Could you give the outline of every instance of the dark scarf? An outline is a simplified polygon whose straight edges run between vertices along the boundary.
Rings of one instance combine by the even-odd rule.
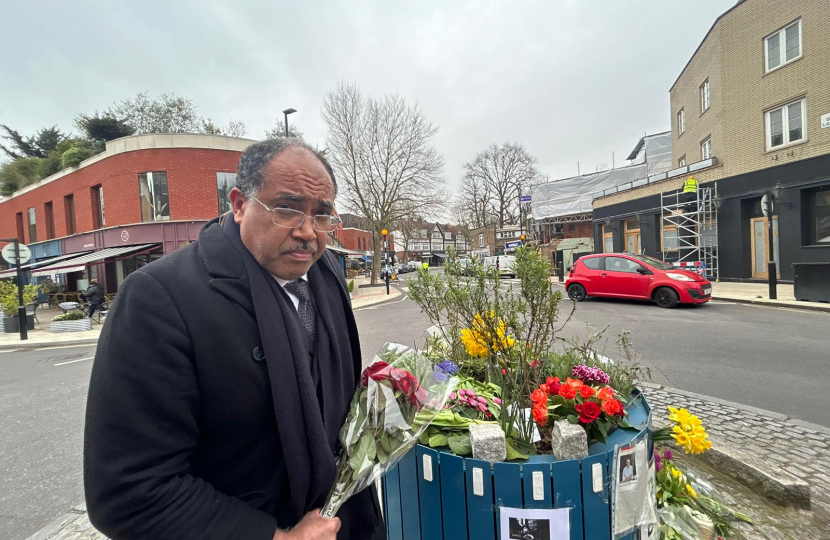
[[[290,495],[285,506],[275,509],[279,527],[290,527],[297,523],[305,513],[322,505],[335,477],[339,430],[346,416],[360,370],[360,352],[354,320],[348,307],[348,298],[330,264],[325,261],[326,254],[312,266],[308,276],[318,310],[318,327],[322,330],[314,360],[319,375],[313,378],[307,335],[288,296],[264,268],[260,266],[241,241],[238,225],[230,218],[224,220],[223,231],[243,259],[250,284],[250,290],[269,375],[276,418],[287,472]],[[374,509],[368,508],[369,515],[360,516],[364,511],[356,508],[359,518],[374,522]],[[319,400],[315,378],[320,386]]]

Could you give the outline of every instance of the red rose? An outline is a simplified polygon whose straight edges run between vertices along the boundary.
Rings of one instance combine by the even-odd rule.
[[[544,391],[540,389],[535,389],[531,395],[531,399],[534,404],[542,403],[546,405],[547,399],[547,395]]]
[[[602,405],[602,409],[607,415],[612,416],[624,416],[624,407],[621,401],[614,399],[609,399],[604,401]]]
[[[606,386],[598,392],[597,397],[599,400],[604,401],[608,399],[614,399],[614,390],[610,386]]]
[[[578,390],[580,388],[583,386],[583,382],[581,380],[577,379],[571,379],[569,376],[566,380],[564,384],[565,384]]]
[[[381,361],[377,361],[364,370],[361,379],[361,383],[364,387],[368,385],[368,379],[371,378],[376,381],[380,381],[389,378],[389,374],[387,369],[390,365],[388,363]]]
[[[548,377],[546,380],[546,384],[549,385],[556,383],[561,383],[561,381],[559,377]]]
[[[532,408],[532,412],[534,420],[538,423],[544,425],[547,421],[547,409],[546,405],[542,403],[538,403]]]
[[[561,388],[561,384],[559,382],[555,382],[548,385],[548,390],[550,394],[554,395],[558,395]]]
[[[585,385],[580,388],[580,390],[581,396],[586,399],[592,397],[595,393],[594,389],[586,385]]]
[[[579,421],[586,424],[591,423],[597,419],[601,413],[601,410],[599,404],[592,402],[586,402],[575,407],[576,411],[579,412]]]
[[[562,384],[559,390],[558,389],[558,394],[568,400],[574,400],[578,392],[577,388],[567,384]]]

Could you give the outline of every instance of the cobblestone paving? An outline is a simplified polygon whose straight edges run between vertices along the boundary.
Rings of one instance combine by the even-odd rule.
[[[794,475],[810,483],[813,508],[819,507],[826,512],[830,512],[830,429],[799,425],[797,421],[784,416],[694,394],[655,386],[645,386],[644,392],[654,411],[661,415],[667,406],[684,407],[701,418],[708,431],[714,436],[730,440],[731,444],[768,462],[773,466],[778,465]],[[53,531],[44,529],[28,540],[108,540],[105,536],[95,530],[84,513],[78,513],[76,518],[71,518]],[[788,538],[770,531],[774,536],[763,535],[769,538]]]

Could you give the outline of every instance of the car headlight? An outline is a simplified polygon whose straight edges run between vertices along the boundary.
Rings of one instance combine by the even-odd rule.
[[[670,272],[666,272],[666,276],[674,280],[689,282],[691,282],[695,281],[694,279],[686,275],[677,273]]]

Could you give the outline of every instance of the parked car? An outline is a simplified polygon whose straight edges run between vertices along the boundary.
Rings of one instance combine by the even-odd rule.
[[[517,277],[516,276],[514,268],[515,260],[515,256],[507,255],[501,255],[497,256],[484,257],[484,267],[487,271],[492,268],[498,268],[501,276],[507,276],[513,278]]]
[[[408,264],[400,263],[397,266],[397,271],[400,275],[401,274],[412,272],[412,269]]]
[[[590,296],[653,300],[659,307],[674,308],[678,303],[701,304],[708,302],[711,298],[712,287],[709,281],[697,273],[677,268],[651,257],[621,253],[582,256],[569,270],[569,276],[566,282],[566,290],[570,298],[575,301],[581,301]]]

